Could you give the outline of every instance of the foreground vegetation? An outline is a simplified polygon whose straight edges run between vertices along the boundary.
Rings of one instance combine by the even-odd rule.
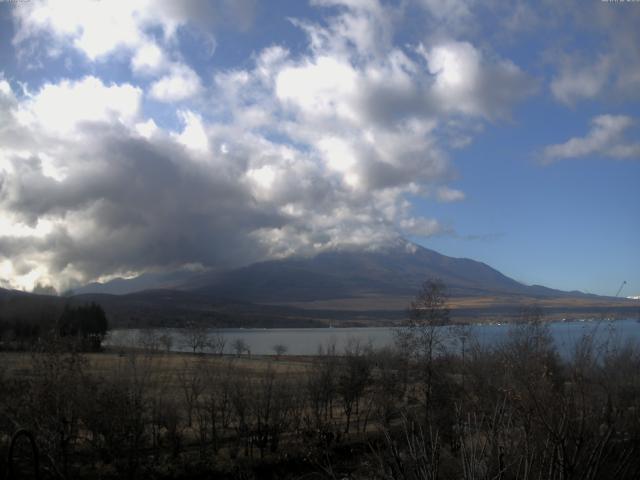
[[[160,349],[123,353],[81,353],[71,337],[52,336],[28,353],[2,353],[0,366],[0,447],[1,469],[30,474],[37,458],[41,478],[204,478],[541,479],[615,479],[640,477],[640,351],[637,345],[620,343],[592,332],[584,336],[569,358],[562,359],[555,349],[548,330],[535,309],[523,313],[503,344],[482,348],[463,327],[456,332],[456,347],[436,327],[448,321],[446,302],[437,284],[428,284],[413,304],[412,314],[394,349],[375,350],[353,342],[339,355],[330,344],[321,348],[316,356],[307,358],[234,356],[162,353]],[[27,429],[14,443],[13,463],[5,464],[13,432]],[[30,447],[28,434],[33,434],[37,453]]]

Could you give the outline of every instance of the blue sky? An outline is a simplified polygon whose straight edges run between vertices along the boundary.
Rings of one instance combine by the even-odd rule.
[[[626,279],[625,295],[640,295],[640,188],[640,3],[588,1],[542,2],[451,0],[364,1],[360,0],[272,1],[235,0],[131,1],[90,0],[78,3],[28,0],[0,3],[0,286],[30,289],[39,283],[62,289],[95,280],[185,268],[230,268],[262,259],[311,254],[334,248],[379,248],[401,236],[445,254],[481,260],[523,283],[612,295]]]

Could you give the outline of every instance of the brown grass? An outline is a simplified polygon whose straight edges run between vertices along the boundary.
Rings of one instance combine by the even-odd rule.
[[[87,353],[83,355],[87,363],[87,373],[108,378],[125,375],[132,371],[131,365],[134,360],[138,369],[144,369],[152,375],[162,375],[166,378],[175,379],[180,372],[198,367],[208,369],[225,368],[231,364],[240,374],[257,378],[270,369],[278,373],[293,375],[301,375],[307,372],[311,364],[311,357],[285,356],[278,359],[272,356],[249,356],[238,357],[229,355],[221,356],[180,353],[150,353],[130,351],[126,353],[109,352],[99,353]],[[31,369],[33,357],[41,354],[28,352],[0,352],[0,364],[5,375],[10,376],[28,375],[32,373]]]
[[[450,298],[448,304],[451,309],[489,309],[499,307],[516,307],[534,303],[544,308],[600,308],[633,307],[634,301],[624,298],[616,299],[608,297],[591,298],[587,297],[537,298],[518,295],[499,296],[482,296],[454,297]],[[363,295],[359,297],[311,301],[307,302],[290,302],[283,305],[305,309],[318,310],[364,311],[383,310],[398,311],[406,309],[414,298],[410,296]],[[640,308],[640,302],[635,303]]]

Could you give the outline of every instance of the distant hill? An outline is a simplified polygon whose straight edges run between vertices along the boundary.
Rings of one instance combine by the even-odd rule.
[[[16,290],[0,289],[0,320],[7,321],[23,321],[33,323],[45,323],[50,320],[54,320],[58,318],[62,312],[66,299],[57,296],[34,294]]]
[[[537,304],[552,318],[599,316],[634,316],[638,314],[638,301],[562,291],[536,285],[530,286],[517,282],[484,263],[464,258],[453,258],[405,241],[400,241],[391,247],[368,251],[347,250],[326,252],[310,258],[289,258],[257,263],[231,271],[198,273],[185,271],[161,274],[146,274],[133,279],[118,279],[102,284],[91,284],[76,290],[71,297],[63,298],[29,294],[23,292],[0,290],[0,318],[25,318],[31,315],[57,315],[65,303],[78,304],[95,301],[104,307],[112,324],[119,326],[176,326],[190,319],[227,327],[319,326],[331,323],[335,325],[381,325],[398,321],[406,317],[406,308],[426,279],[436,277],[446,283],[450,296],[450,305],[454,319],[481,321],[485,319],[514,317],[524,305]]]

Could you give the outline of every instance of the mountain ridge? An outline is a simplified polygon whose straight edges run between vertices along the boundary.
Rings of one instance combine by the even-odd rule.
[[[526,285],[511,278],[483,262],[467,258],[450,257],[404,240],[389,247],[369,250],[331,250],[309,257],[290,257],[283,259],[267,260],[224,272],[171,272],[163,274],[145,274],[130,280],[118,279],[102,284],[90,284],[76,290],[75,294],[96,293],[125,294],[160,288],[188,291],[213,297],[272,304],[358,297],[369,295],[414,295],[426,278],[439,278],[446,284],[451,296],[479,296],[497,294],[543,297],[590,296],[578,291],[567,292],[539,285]]]
[[[229,271],[150,273],[130,280],[120,279],[79,289],[71,297],[55,297],[0,289],[0,318],[24,318],[32,316],[56,315],[66,304],[101,303],[113,324],[120,327],[179,326],[187,320],[225,327],[286,327],[387,325],[397,323],[406,317],[406,309],[425,280],[436,276],[445,283],[450,294],[449,303],[454,321],[479,322],[514,318],[525,305],[538,304],[551,319],[637,315],[638,301],[582,293],[561,291],[538,285],[527,285],[510,278],[485,263],[466,258],[449,257],[432,250],[407,242],[383,249],[326,251],[312,257],[294,257],[260,262]]]
[[[455,297],[492,295],[497,293],[509,295],[520,295],[545,298],[588,295],[581,292],[567,292],[536,285],[529,286],[510,278],[487,264],[467,258],[450,257],[409,242],[393,249],[362,251],[327,251],[312,257],[265,261],[220,274],[203,285],[191,285],[189,289],[201,293],[236,298],[241,297],[250,301],[271,303],[299,301],[311,301],[374,295],[396,295],[413,296],[427,278],[438,278],[444,282],[450,294]]]

